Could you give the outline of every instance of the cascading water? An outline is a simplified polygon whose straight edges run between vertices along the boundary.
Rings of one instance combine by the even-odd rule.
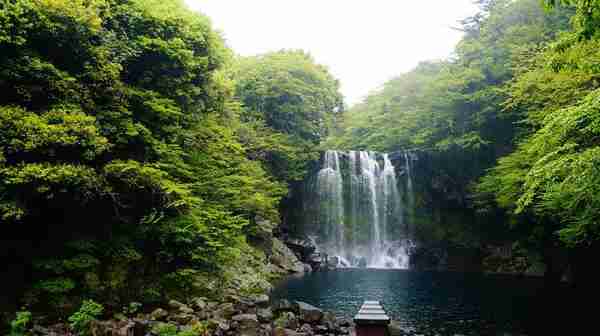
[[[339,152],[330,150],[324,153],[321,168],[317,175],[315,187],[316,194],[308,197],[318,199],[318,214],[309,218],[315,219],[317,242],[321,250],[332,256],[337,256],[338,265],[345,265],[378,268],[408,268],[411,245],[411,235],[404,221],[405,207],[413,206],[412,195],[412,177],[410,173],[410,157],[404,156],[403,176],[408,180],[401,182],[406,198],[399,191],[399,182],[396,176],[396,170],[388,154],[362,151]]]
[[[340,165],[339,156],[338,151],[327,151],[324,156],[322,169],[319,172],[317,178],[317,185],[318,195],[320,199],[320,216],[321,226],[324,230],[320,233],[326,237],[327,241],[332,244],[325,246],[326,250],[330,251],[338,255],[344,255],[344,221],[343,182]]]

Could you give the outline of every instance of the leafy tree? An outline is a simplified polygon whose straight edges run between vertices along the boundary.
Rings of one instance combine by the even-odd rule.
[[[90,297],[114,307],[134,299],[159,300],[167,289],[186,287],[198,272],[211,272],[214,276],[246,246],[246,237],[270,229],[279,219],[278,204],[286,189],[269,174],[254,154],[259,147],[274,145],[283,135],[266,130],[264,135],[244,138],[244,130],[263,131],[240,121],[240,104],[233,100],[234,82],[224,74],[232,56],[206,17],[188,10],[181,0],[27,0],[0,2],[0,129],[0,221],[6,229],[0,240],[0,255],[4,264],[23,265],[10,270],[11,285],[4,289],[17,288],[36,309],[48,304],[60,315],[81,297]],[[320,113],[331,108],[334,98],[314,95],[311,110],[302,110],[289,103],[285,109],[311,116],[308,129],[320,130]],[[337,88],[337,83],[316,66],[305,73],[331,84],[322,90]],[[308,58],[296,58],[297,67],[309,66]],[[294,137],[301,128],[290,128],[285,136]],[[277,145],[277,151],[297,151]]]
[[[569,30],[569,20],[573,11],[566,9],[546,13],[537,0],[516,1],[480,1],[481,13],[464,21],[462,29],[466,34],[456,47],[453,57],[444,61],[424,62],[411,71],[385,83],[382,89],[371,94],[362,102],[345,113],[340,131],[327,139],[326,144],[329,148],[365,149],[392,152],[406,149],[421,150],[430,154],[433,168],[418,195],[417,200],[426,219],[421,220],[424,234],[440,236],[431,230],[432,223],[447,229],[446,237],[454,236],[459,243],[465,243],[468,231],[478,231],[479,235],[497,231],[477,226],[492,221],[498,221],[503,217],[492,215],[494,219],[479,219],[473,210],[470,186],[492,166],[498,157],[505,155],[513,150],[515,137],[527,130],[521,122],[524,110],[508,108],[518,101],[509,99],[512,91],[508,88],[515,76],[528,71],[537,61],[537,56],[562,31]],[[456,230],[448,223],[453,218],[463,226]],[[451,233],[452,229],[464,234]],[[537,94],[535,90],[527,93]]]
[[[271,173],[286,182],[297,181],[303,177],[307,162],[315,159],[316,155],[314,151],[317,144],[328,135],[336,119],[344,109],[338,81],[332,77],[325,67],[315,63],[311,56],[302,51],[291,50],[238,59],[231,72],[231,76],[236,79],[235,94],[243,105],[240,117],[246,124],[242,131],[242,136],[246,139],[251,150],[250,154],[263,160]]]
[[[522,135],[517,150],[509,155],[500,159],[497,165],[482,180],[478,187],[483,199],[492,195],[496,203],[514,214],[516,224],[526,227],[534,237],[544,231],[550,240],[556,240],[555,232],[562,242],[572,247],[588,246],[598,239],[598,229],[596,223],[595,170],[596,130],[594,121],[597,117],[598,63],[598,40],[594,38],[582,40],[577,39],[579,32],[575,31],[560,38],[550,49],[539,55],[531,68],[519,75],[510,87],[510,96],[506,104],[508,112],[523,113],[528,132]]]

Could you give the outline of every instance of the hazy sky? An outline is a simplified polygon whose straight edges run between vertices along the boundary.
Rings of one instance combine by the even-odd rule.
[[[184,0],[194,9],[201,11],[212,19],[214,27],[223,32],[229,46],[239,55],[251,55],[283,49],[304,49],[311,53],[318,63],[328,66],[331,72],[341,81],[342,91],[348,103],[354,103],[387,80],[416,66],[419,61],[448,57],[461,36],[460,32],[451,29],[459,20],[472,14],[476,11],[470,0],[264,0]]]

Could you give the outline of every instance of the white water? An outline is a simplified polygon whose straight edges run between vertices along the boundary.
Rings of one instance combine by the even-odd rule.
[[[398,180],[396,176],[396,170],[387,154],[362,151],[339,152],[335,151],[327,151],[324,155],[321,169],[318,173],[316,183],[317,197],[319,201],[318,214],[319,223],[318,244],[325,253],[336,258],[339,267],[357,267],[405,269],[409,267],[409,257],[412,246],[408,229],[403,220],[404,208],[414,204],[412,193],[412,177],[410,171],[410,158],[405,154],[405,181],[407,197],[405,203],[398,189]]]
[[[327,246],[327,250],[333,250],[342,256],[344,253],[344,218],[343,183],[339,159],[338,151],[327,151],[324,156],[323,165],[317,176],[317,186],[318,194],[321,199],[321,214],[320,218],[322,226],[326,229],[326,234],[334,246]]]

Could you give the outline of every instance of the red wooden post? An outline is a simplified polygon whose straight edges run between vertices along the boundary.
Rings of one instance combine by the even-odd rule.
[[[390,319],[381,306],[378,301],[365,301],[354,319],[356,331],[356,336],[388,336],[388,324],[390,323]]]

